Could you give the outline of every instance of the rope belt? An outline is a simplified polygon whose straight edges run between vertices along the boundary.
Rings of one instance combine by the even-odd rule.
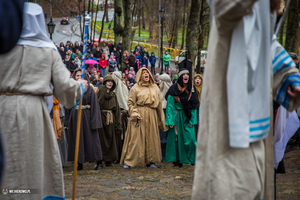
[[[113,123],[113,114],[111,110],[103,110],[101,111],[107,114],[106,119],[106,125],[109,125]]]
[[[90,109],[90,105],[82,105],[82,109]],[[76,106],[75,110],[76,108],[78,111],[79,107],[80,106]]]

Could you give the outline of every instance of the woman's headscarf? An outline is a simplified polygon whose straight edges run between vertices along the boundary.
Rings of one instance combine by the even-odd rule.
[[[201,102],[201,94],[203,82],[203,78],[201,74],[196,74],[193,78],[193,84],[195,87],[197,91],[199,102]],[[197,87],[195,81],[196,77],[200,77],[201,81],[200,85],[198,86]]]
[[[113,72],[112,75],[112,77],[116,85],[115,91],[119,105],[121,109],[128,110],[128,104],[127,106],[128,96],[128,89],[124,83],[122,81],[122,77],[120,73],[118,72]]]
[[[191,116],[191,111],[194,109],[198,109],[199,107],[199,102],[197,93],[196,93],[192,83],[191,77],[190,75],[189,80],[186,88],[184,88],[183,81],[183,75],[190,72],[187,69],[183,68],[179,71],[179,77],[177,83],[172,85],[165,96],[166,101],[169,95],[170,95],[174,97],[176,101],[180,103],[182,105],[184,113],[185,113],[186,117],[190,120]]]
[[[25,45],[37,47],[46,47],[53,48],[54,50],[58,50],[54,44],[49,38],[47,35],[44,14],[41,6],[38,5],[38,4],[26,2],[24,5],[23,14],[23,26],[21,35],[19,41],[16,43],[20,45]]]
[[[166,107],[167,102],[165,98],[165,96],[169,89],[172,85],[172,82],[169,75],[167,74],[163,74],[159,76],[160,83],[160,87],[162,102],[162,106],[164,110]]]

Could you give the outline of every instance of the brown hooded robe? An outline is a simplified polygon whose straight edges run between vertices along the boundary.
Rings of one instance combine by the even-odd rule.
[[[155,82],[149,70],[145,68],[141,68],[138,72],[136,78],[137,83],[134,85],[130,91],[128,99],[129,114],[129,118],[127,131],[125,138],[120,164],[125,164],[131,166],[143,166],[150,163],[157,163],[161,162],[161,153],[160,142],[159,127],[164,131],[168,130],[165,124],[165,119],[163,111],[160,91]],[[142,82],[142,74],[143,70],[147,70],[149,74],[150,83],[147,85]],[[142,120],[137,120],[136,115],[141,116]]]
[[[111,76],[106,76],[103,81],[103,85],[101,85],[97,94],[99,104],[101,108],[101,115],[103,126],[103,128],[99,129],[99,135],[101,143],[102,150],[103,156],[103,160],[108,161],[115,161],[119,160],[119,153],[122,149],[118,149],[118,144],[117,137],[121,134],[122,130],[121,121],[121,112],[117,98],[115,92],[112,91],[116,88],[116,84]],[[107,89],[105,85],[106,81],[113,81],[113,86],[108,94]],[[111,117],[111,121],[110,122],[109,117]]]

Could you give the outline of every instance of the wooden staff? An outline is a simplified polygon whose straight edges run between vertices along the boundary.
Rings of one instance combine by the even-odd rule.
[[[77,124],[76,141],[75,152],[74,169],[73,187],[72,198],[72,200],[75,200],[76,183],[77,171],[78,159],[79,147],[80,131],[81,121],[82,105],[82,99],[79,104],[78,115]]]
[[[79,104],[78,114],[77,125],[76,142],[75,151],[74,166],[74,170],[73,187],[72,196],[72,200],[75,200],[76,182],[77,173],[78,157],[79,149],[80,131],[81,120],[82,106],[82,98]],[[82,68],[82,74],[81,78],[85,77],[84,76],[85,66],[86,55],[87,49],[86,50],[87,42],[87,38],[90,21],[90,17],[88,15],[86,16],[85,17],[84,42],[83,52],[82,59],[83,64],[81,70]]]

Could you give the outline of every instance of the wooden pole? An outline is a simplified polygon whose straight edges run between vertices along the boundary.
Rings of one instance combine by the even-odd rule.
[[[73,186],[72,196],[72,200],[76,200],[75,199],[76,183],[77,173],[78,157],[79,149],[80,131],[81,121],[82,105],[82,99],[79,104],[78,116],[77,123],[76,141],[75,151],[74,168]]]

